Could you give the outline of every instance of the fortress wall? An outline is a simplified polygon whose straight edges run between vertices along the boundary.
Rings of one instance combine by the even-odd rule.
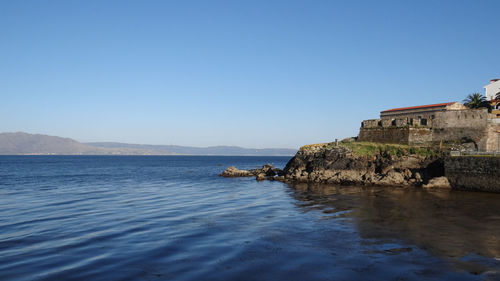
[[[369,119],[371,120],[366,120],[362,121],[361,126],[363,128],[375,128],[379,127],[380,119]]]
[[[387,128],[380,127],[374,128],[366,128],[362,127],[358,136],[358,141],[375,142],[385,143],[389,143],[408,144],[409,128],[402,127],[402,128],[395,127]]]
[[[436,113],[436,117],[433,121],[433,135],[432,140],[434,143],[438,143],[442,141],[455,141],[459,140],[468,141],[473,140],[478,146],[479,150],[486,151],[487,132],[488,122],[488,113],[486,109],[481,109],[473,110],[467,109],[469,110],[459,110],[442,112]]]
[[[435,120],[433,120],[433,128],[439,129],[454,128],[474,128],[481,127],[485,128],[488,122],[488,111],[485,109],[468,109],[466,110],[459,110],[439,112],[435,113]]]
[[[432,142],[432,140],[433,134],[431,129],[429,128],[409,128],[408,144],[411,145],[427,145]]]
[[[487,133],[487,137],[484,146],[486,147],[486,151],[500,151],[500,124],[490,124],[488,127]]]
[[[472,156],[460,156],[458,157],[449,157],[445,159],[444,167],[445,169],[445,174],[453,188],[458,189],[475,190],[479,191],[500,192],[500,180],[498,176],[500,173],[500,157],[490,157],[482,156],[484,157]]]
[[[421,116],[416,119],[411,118],[412,114],[395,118],[387,118],[367,120],[363,121],[358,138],[361,141],[404,144],[415,145],[436,145],[443,141],[470,142],[474,142],[480,151],[496,151],[500,150],[500,122],[493,122],[488,113],[486,109],[465,109],[467,110],[434,111],[432,116]]]
[[[488,109],[467,109],[465,110],[461,110],[445,111],[436,113],[434,122],[433,123],[433,127],[437,129],[454,128],[474,128],[481,127],[485,128],[488,123]]]

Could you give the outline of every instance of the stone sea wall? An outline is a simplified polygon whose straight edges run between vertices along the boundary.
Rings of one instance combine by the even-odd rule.
[[[454,189],[494,192],[500,193],[500,157],[486,156],[461,156],[457,157],[447,157],[444,162],[445,175]]]

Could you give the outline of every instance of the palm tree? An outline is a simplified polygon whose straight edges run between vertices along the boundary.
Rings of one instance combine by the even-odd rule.
[[[465,106],[476,109],[479,108],[488,108],[490,111],[491,107],[490,102],[486,100],[486,99],[482,94],[478,93],[474,93],[469,95],[463,101]]]

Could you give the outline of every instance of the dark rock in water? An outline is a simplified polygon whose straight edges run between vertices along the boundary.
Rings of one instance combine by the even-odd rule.
[[[219,176],[226,177],[249,177],[254,176],[254,174],[247,170],[240,170],[233,166],[232,166],[228,168],[220,174],[219,175]]]
[[[263,173],[268,177],[272,177],[276,175],[276,172],[273,170],[275,169],[272,165],[268,164],[265,164],[261,169],[261,173]]]
[[[266,175],[264,173],[260,173],[256,175],[256,180],[260,181],[265,180],[267,179]]]
[[[261,181],[262,180],[284,180],[284,174],[281,169],[277,168],[270,164],[264,164],[261,168],[248,170],[240,170],[233,166],[228,168],[219,175],[223,177],[250,177],[255,176],[257,180]]]

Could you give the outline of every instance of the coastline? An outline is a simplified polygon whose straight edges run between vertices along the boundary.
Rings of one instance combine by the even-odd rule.
[[[258,180],[274,180],[291,183],[311,183],[341,185],[383,186],[402,186],[420,188],[433,188],[481,191],[500,193],[500,183],[494,179],[500,174],[500,157],[480,157],[468,156],[453,157],[444,151],[438,149],[401,145],[357,142],[352,140],[339,142],[308,145],[301,147],[294,157],[289,161],[283,170],[278,169],[266,164],[261,169],[245,170],[240,170],[232,166],[219,175],[225,177],[254,177]]]

